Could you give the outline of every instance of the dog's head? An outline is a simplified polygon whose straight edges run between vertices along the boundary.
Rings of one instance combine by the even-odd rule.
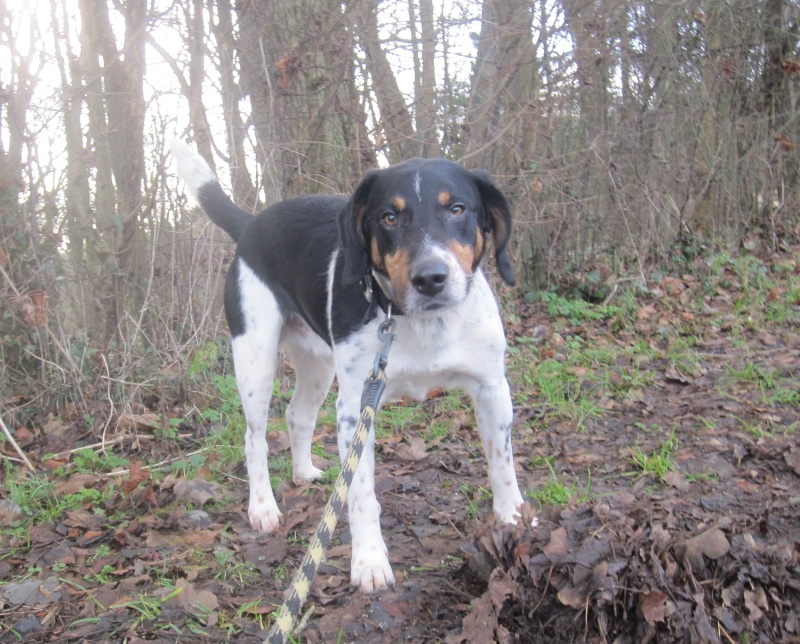
[[[511,217],[507,201],[485,173],[467,170],[454,162],[442,159],[415,159],[384,169],[372,171],[366,175],[338,220],[344,261],[343,285],[356,285],[371,269],[388,297],[407,313],[435,311],[462,303],[467,295],[473,273],[477,270],[490,236],[493,240],[498,271],[506,282],[513,285],[515,278],[506,249],[510,237]]]

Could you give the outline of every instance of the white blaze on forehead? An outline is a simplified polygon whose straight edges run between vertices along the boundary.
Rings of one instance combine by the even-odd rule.
[[[421,202],[422,198],[421,197],[421,175],[419,169],[414,176],[414,190],[419,201]]]

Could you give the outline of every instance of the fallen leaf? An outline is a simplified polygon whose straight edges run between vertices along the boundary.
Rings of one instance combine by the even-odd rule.
[[[482,642],[495,642],[495,631],[498,625],[498,618],[487,592],[481,596],[471,601],[472,610],[464,617],[460,635],[449,635],[445,640],[447,644],[460,644],[465,643],[470,644]]]
[[[0,527],[7,527],[11,525],[16,521],[22,519],[24,515],[21,508],[17,503],[10,499],[2,499],[0,502]]]
[[[418,461],[424,459],[427,454],[427,448],[424,440],[418,436],[409,438],[408,443],[402,443],[397,446],[396,452],[399,459],[411,461]]]
[[[284,431],[274,431],[268,433],[267,437],[269,450],[270,454],[280,453],[290,449],[290,438],[288,432]]]
[[[118,419],[117,426],[120,430],[127,431],[133,431],[145,429],[155,430],[161,427],[159,415],[155,413],[136,414],[127,412],[120,415]]]
[[[787,464],[793,469],[796,474],[800,475],[800,449],[793,448],[784,453],[784,459]]]
[[[637,319],[642,320],[648,319],[656,314],[656,308],[651,304],[641,307],[637,312]]]
[[[252,543],[245,546],[243,554],[246,561],[265,572],[270,569],[273,565],[283,561],[286,556],[288,549],[286,539],[278,538],[272,538],[263,543]],[[328,558],[332,557],[329,552]]]
[[[669,599],[666,594],[660,591],[655,591],[649,592],[645,591],[639,595],[638,608],[647,623],[654,627],[657,622],[665,622],[667,617],[671,616],[676,610],[675,604]]]
[[[661,284],[665,291],[669,295],[679,295],[686,287],[682,280],[678,278],[670,276],[665,276],[662,280]]]
[[[682,492],[686,492],[690,490],[691,486],[683,473],[676,471],[668,471],[662,478],[663,481]]]
[[[675,550],[683,561],[690,566],[693,572],[698,573],[705,571],[704,555],[710,559],[718,559],[727,553],[730,549],[730,544],[720,528],[712,527],[687,541]]]
[[[667,381],[676,382],[682,384],[689,384],[693,381],[689,376],[685,375],[678,370],[674,364],[670,364],[665,371],[664,376]]]
[[[68,478],[61,480],[56,479],[55,490],[59,496],[65,496],[78,493],[91,487],[97,486],[106,481],[101,476],[94,474],[82,473],[73,475]]]
[[[53,603],[61,599],[62,594],[61,589],[61,583],[57,577],[53,576],[43,580],[34,579],[16,583],[10,583],[3,587],[0,593],[9,603],[16,606],[20,605],[31,606]]]
[[[210,591],[206,590],[196,590],[193,584],[185,579],[178,579],[176,583],[176,595],[163,603],[166,605],[175,604],[187,612],[197,615],[204,616],[213,611],[217,610],[219,604],[216,595]]]
[[[543,549],[544,554],[552,561],[556,562],[566,555],[569,549],[569,542],[567,533],[565,528],[560,527],[551,532],[549,542]]]
[[[519,595],[519,586],[509,575],[499,568],[496,568],[491,575],[489,586],[489,593],[493,604],[499,614],[505,602],[509,599],[516,599]]]
[[[565,605],[574,608],[580,608],[584,607],[587,597],[586,588],[585,584],[578,587],[566,587],[559,591],[557,595],[560,602]]]
[[[174,484],[173,490],[178,498],[191,502],[197,507],[201,507],[209,500],[216,497],[217,483],[200,479],[186,479],[182,478]]]
[[[763,617],[764,613],[768,611],[768,602],[764,590],[759,586],[755,586],[754,591],[744,590],[744,598],[745,606],[749,613],[749,619],[751,627],[757,621]]]
[[[130,460],[130,473],[123,485],[123,491],[125,495],[130,495],[142,482],[150,480],[150,471],[143,468],[143,463],[138,461]]]
[[[218,532],[211,530],[199,530],[175,532],[159,532],[154,530],[147,532],[145,539],[146,545],[150,548],[155,549],[189,547],[211,547],[216,541],[218,536]]]

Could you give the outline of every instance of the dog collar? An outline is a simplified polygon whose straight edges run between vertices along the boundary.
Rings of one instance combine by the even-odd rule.
[[[371,269],[365,276],[362,281],[365,298],[369,304],[365,319],[370,319],[379,307],[384,313],[388,313],[389,306],[391,306],[392,315],[403,315],[402,309],[394,302],[390,299],[386,293],[388,286],[384,276]]]

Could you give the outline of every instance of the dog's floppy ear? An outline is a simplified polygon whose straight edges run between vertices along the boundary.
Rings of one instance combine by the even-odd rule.
[[[508,202],[487,173],[480,171],[472,171],[476,185],[480,193],[483,205],[483,219],[481,223],[484,233],[492,232],[495,250],[496,266],[502,278],[510,285],[514,285],[516,280],[507,250],[508,243],[510,239],[512,218]]]
[[[341,248],[344,261],[344,267],[342,279],[342,286],[355,286],[367,273],[369,262],[369,243],[366,236],[365,218],[369,193],[377,175],[377,171],[372,171],[367,173],[349,201],[339,214],[338,219],[338,225]]]

